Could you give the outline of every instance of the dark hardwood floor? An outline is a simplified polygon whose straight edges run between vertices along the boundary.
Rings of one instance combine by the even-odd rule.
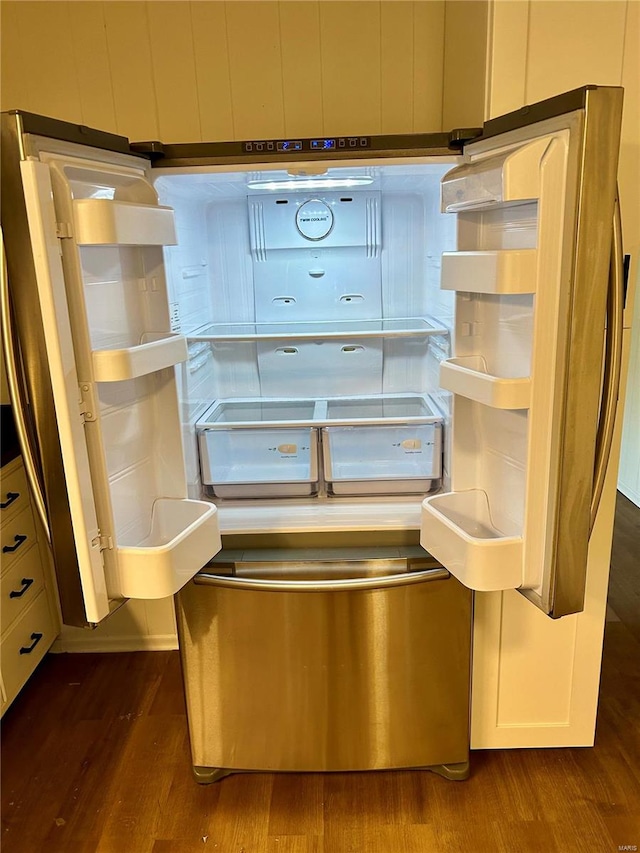
[[[199,787],[192,781],[178,656],[175,652],[98,655],[49,655],[2,722],[2,849],[4,853],[182,853],[193,851],[224,853],[424,853],[465,850],[471,853],[555,853],[640,849],[640,510],[619,495],[610,589],[612,620],[607,623],[596,748],[473,752],[473,775],[464,783],[451,783],[427,772],[409,771],[361,774],[236,775],[209,787]]]

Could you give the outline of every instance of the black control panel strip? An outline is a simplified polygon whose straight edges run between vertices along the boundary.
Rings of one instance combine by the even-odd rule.
[[[459,152],[464,142],[480,135],[482,129],[475,128],[447,133],[365,136],[344,136],[295,139],[282,139],[164,145],[158,142],[133,143],[133,149],[150,157],[156,167],[199,166],[219,164],[227,162],[273,164],[307,159],[320,160],[361,159],[374,157],[446,155]]]

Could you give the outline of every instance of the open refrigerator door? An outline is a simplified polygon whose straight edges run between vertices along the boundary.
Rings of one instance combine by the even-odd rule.
[[[106,617],[125,598],[159,598],[174,594],[221,548],[214,504],[187,499],[175,366],[187,356],[185,339],[171,333],[161,247],[176,240],[172,211],[158,205],[156,195],[137,159],[64,145],[44,139],[37,157],[25,158],[19,163],[35,269],[34,291],[37,297],[31,308],[34,328],[40,314],[46,349],[46,364],[41,366],[50,376],[55,417],[48,430],[58,429],[64,481],[57,484],[68,497],[84,607],[84,621],[95,624]],[[59,582],[64,578],[65,554],[56,551],[56,498],[49,492],[47,501]],[[65,614],[63,593],[63,619],[69,624],[82,624],[82,616]],[[30,334],[20,329],[22,342]]]
[[[600,400],[611,396],[609,386],[602,391],[602,358],[607,310],[609,331],[620,322],[620,312],[606,308],[622,93],[618,90],[586,89],[584,109],[532,123],[536,116],[513,116],[512,128],[502,118],[485,126],[485,138],[466,147],[468,161],[445,176],[442,185],[442,210],[458,217],[457,251],[443,255],[442,287],[455,292],[456,320],[453,356],[440,365],[440,384],[453,394],[451,491],[424,500],[420,542],[469,588],[485,591],[517,588],[546,613],[556,617],[582,610],[590,529],[598,470],[606,463],[606,438],[599,426]],[[615,374],[606,366],[607,383]]]

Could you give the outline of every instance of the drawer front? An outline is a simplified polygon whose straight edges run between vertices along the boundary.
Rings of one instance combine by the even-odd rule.
[[[375,493],[379,482],[383,493],[390,484],[396,483],[398,487],[411,491],[413,485],[417,485],[419,491],[430,488],[429,483],[441,477],[442,449],[442,429],[439,423],[395,426],[331,427],[323,429],[322,434],[325,479],[335,487],[341,483],[361,483],[366,492]]]
[[[0,536],[1,550],[2,573],[4,574],[37,540],[33,517],[29,506],[27,506],[16,516],[3,523]]]
[[[9,569],[4,573],[0,582],[0,622],[3,633],[7,631],[16,618],[34,601],[43,586],[44,582],[40,551],[34,543],[24,555],[13,563]]]
[[[249,485],[264,488],[263,494],[269,494],[271,485],[279,483],[315,483],[318,477],[317,466],[317,434],[315,428],[297,428],[270,429],[233,429],[207,430],[200,435],[200,451],[203,482],[208,485]]]
[[[8,473],[3,472],[0,481],[0,519],[3,526],[8,518],[15,515],[29,505],[30,500],[25,472],[21,463],[16,468]],[[13,466],[5,466],[11,469]]]
[[[1,648],[1,657],[2,677],[6,694],[7,703],[10,703],[27,680],[55,639],[55,630],[49,608],[45,589],[41,591],[31,605],[2,639]]]

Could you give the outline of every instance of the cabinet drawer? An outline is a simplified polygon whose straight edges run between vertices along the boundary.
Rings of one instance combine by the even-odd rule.
[[[10,518],[7,522],[3,522],[0,537],[1,549],[2,573],[4,574],[37,540],[33,518],[30,508],[27,504],[19,514]]]
[[[16,514],[29,505],[30,501],[25,471],[21,460],[15,460],[3,468],[0,480],[0,519],[3,526],[8,518]]]
[[[26,553],[12,564],[8,571],[4,573],[0,582],[0,623],[3,634],[14,621],[34,600],[43,586],[44,579],[39,548],[33,543]]]
[[[3,636],[1,646],[1,658],[2,678],[6,694],[7,703],[10,703],[27,680],[55,639],[55,631],[49,608],[45,589],[41,591],[31,605],[9,631]]]

